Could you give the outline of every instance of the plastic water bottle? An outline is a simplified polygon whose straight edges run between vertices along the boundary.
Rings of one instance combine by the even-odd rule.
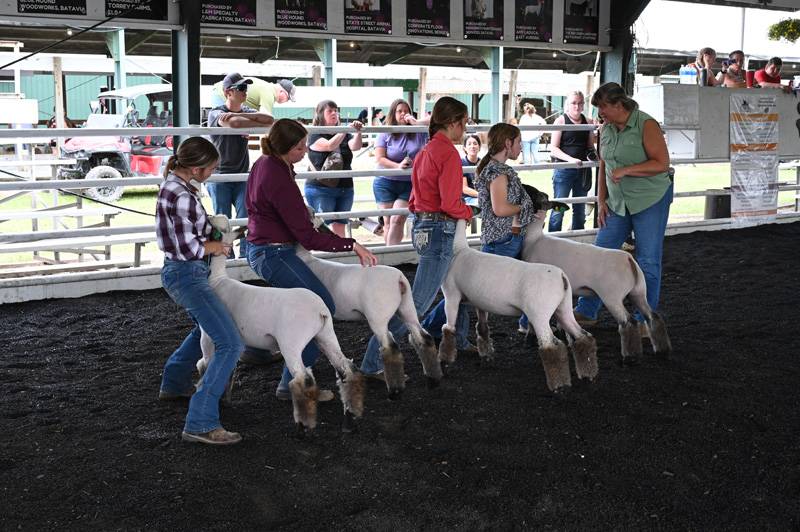
[[[682,65],[680,69],[680,74],[679,79],[681,84],[687,84],[688,82],[688,65]]]
[[[698,84],[698,75],[699,73],[695,65],[689,65],[687,72],[687,83],[692,84]]]

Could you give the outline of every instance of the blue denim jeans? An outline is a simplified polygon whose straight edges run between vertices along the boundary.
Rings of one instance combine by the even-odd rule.
[[[196,363],[202,356],[200,340],[202,328],[214,342],[215,354],[190,401],[184,430],[193,433],[204,433],[221,427],[219,416],[219,401],[240,354],[244,348],[235,323],[222,302],[213,291],[208,282],[209,268],[205,261],[173,261],[165,259],[161,274],[162,285],[173,300],[187,310],[195,326],[179,347],[168,359],[164,367],[161,388],[165,392],[177,394],[190,391],[192,387],[192,375],[196,368]]]
[[[554,170],[553,179],[554,198],[583,197],[587,196],[588,189],[584,188],[584,172],[591,172],[591,169],[583,169],[572,168],[568,169],[558,169]],[[585,203],[571,203],[572,215],[572,230],[577,230],[584,229],[585,221]],[[555,211],[551,211],[548,228],[549,232],[561,231],[563,217],[563,213]]]
[[[306,288],[320,296],[330,311],[332,316],[335,312],[335,305],[332,297],[328,291],[315,275],[297,255],[293,245],[257,245],[251,243],[248,248],[248,263],[253,270],[272,287],[279,288]],[[319,356],[319,349],[313,340],[307,345],[302,354],[302,359],[306,367],[312,367]],[[279,390],[288,391],[288,383],[293,378],[284,364],[282,378],[278,386]]]
[[[634,215],[626,212],[625,216],[619,216],[609,210],[605,224],[597,233],[595,245],[605,248],[619,249],[633,231],[635,238],[635,247],[636,259],[644,274],[647,290],[647,301],[653,311],[657,310],[659,301],[662,264],[663,240],[673,196],[673,187],[671,184],[664,195],[657,203]],[[578,299],[576,311],[591,319],[596,319],[602,304],[601,298],[596,297],[582,297]],[[637,309],[634,316],[637,321],[643,321],[642,317]]]
[[[538,151],[539,147],[540,139],[535,139],[527,141],[522,141],[522,146],[523,164],[531,164],[538,163]]]
[[[354,198],[354,189],[351,187],[346,188],[330,187],[306,184],[304,188],[306,203],[314,209],[316,213],[331,212],[341,212],[350,211],[352,207]],[[348,224],[348,219],[329,220],[325,220],[326,226],[333,223]]]
[[[213,182],[206,184],[208,192],[211,198],[214,212],[216,214],[225,214],[230,220],[232,217],[232,206],[235,207],[237,218],[247,218],[248,215],[246,205],[246,182],[225,182],[217,183]],[[248,243],[243,237],[240,241],[240,248],[239,257],[246,257]]]
[[[440,221],[420,220],[414,216],[412,231],[412,243],[419,256],[419,260],[412,288],[412,294],[417,314],[423,316],[431,306],[446,276],[453,257],[453,244],[456,222],[452,221]],[[383,370],[383,362],[379,356],[380,346],[374,334],[370,339],[361,367],[362,372],[374,373]],[[469,325],[469,318],[464,306],[460,306],[456,325],[457,333],[457,342],[462,346],[466,341],[466,335]],[[408,332],[404,323],[395,315],[389,323],[389,330],[397,341]],[[437,331],[432,329],[431,320],[427,319],[421,324],[433,335],[441,335],[441,326],[446,322],[442,320]]]

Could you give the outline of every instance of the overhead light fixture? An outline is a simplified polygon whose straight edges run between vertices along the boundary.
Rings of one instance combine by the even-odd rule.
[[[461,53],[462,50],[460,46],[457,46],[456,48],[456,52],[459,53]]]
[[[68,36],[72,36],[73,34],[73,33],[72,29],[68,28],[66,32]]]
[[[351,41],[350,42],[349,44],[350,48],[355,48],[356,45],[355,42]]]
[[[552,56],[555,58],[557,57],[557,52],[553,52]]]
[[[226,38],[226,42],[230,43],[231,41],[231,37],[230,35],[226,35],[225,40]]]

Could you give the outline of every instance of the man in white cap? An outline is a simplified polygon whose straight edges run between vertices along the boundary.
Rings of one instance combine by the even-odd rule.
[[[295,102],[295,94],[296,90],[294,84],[289,79],[281,79],[276,83],[272,83],[256,78],[249,77],[244,79],[249,83],[247,96],[245,104],[264,113],[273,114],[273,107],[276,103],[279,104],[285,103],[290,100]],[[224,93],[223,82],[219,82],[213,86],[212,99],[212,105],[217,106],[222,104],[225,98]]]
[[[227,75],[221,83],[226,101],[210,111],[208,117],[208,127],[249,128],[268,127],[275,121],[270,114],[260,112],[244,104],[252,81],[243,77],[238,73],[232,73]],[[220,157],[217,173],[224,174],[248,173],[250,165],[248,147],[248,135],[211,135],[211,140],[219,151]],[[207,188],[211,197],[215,214],[225,214],[228,218],[232,218],[232,204],[236,209],[236,218],[247,218],[246,199],[246,181],[236,182],[208,183]],[[246,239],[240,239],[240,257],[246,256]]]

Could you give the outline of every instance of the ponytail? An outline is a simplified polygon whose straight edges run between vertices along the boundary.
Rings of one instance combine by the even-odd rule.
[[[177,159],[176,155],[171,155],[168,160],[165,167],[163,176],[165,180],[169,174],[178,166]]]
[[[260,140],[260,145],[262,154],[267,155],[271,155],[273,151],[271,147],[268,135],[264,135]]]
[[[478,164],[476,170],[476,175],[480,175],[484,169],[488,164],[493,155],[491,152],[487,152],[481,159]]]

